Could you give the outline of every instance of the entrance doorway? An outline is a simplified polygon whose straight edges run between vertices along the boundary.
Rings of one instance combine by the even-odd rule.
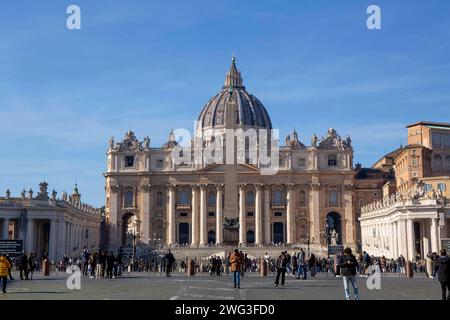
[[[276,243],[284,243],[284,226],[283,222],[274,222],[273,225],[273,242]]]
[[[188,244],[189,242],[189,223],[179,223],[179,238],[178,243],[181,244]]]

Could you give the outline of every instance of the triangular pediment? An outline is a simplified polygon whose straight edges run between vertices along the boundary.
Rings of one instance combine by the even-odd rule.
[[[203,172],[220,173],[225,173],[227,167],[223,164],[211,164],[199,170],[199,171]],[[260,171],[259,169],[254,166],[246,164],[235,164],[236,170],[239,173],[259,173]]]

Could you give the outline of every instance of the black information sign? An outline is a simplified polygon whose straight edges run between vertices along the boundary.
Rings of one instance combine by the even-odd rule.
[[[342,252],[344,250],[344,246],[342,245],[331,245],[329,246],[328,247],[328,254],[331,255],[335,255]]]
[[[21,254],[23,250],[23,240],[0,240],[0,253],[4,254],[8,254],[12,257],[21,255]]]

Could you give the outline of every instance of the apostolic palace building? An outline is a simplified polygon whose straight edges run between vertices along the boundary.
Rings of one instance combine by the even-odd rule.
[[[230,149],[228,142],[235,138],[227,136],[227,130],[250,130],[270,136],[273,125],[269,114],[261,101],[247,91],[233,58],[223,86],[205,105],[200,112],[191,146],[200,148],[200,157],[196,158],[179,146],[174,132],[170,133],[167,142],[160,147],[152,146],[147,136],[140,142],[132,131],[127,132],[122,141],[118,142],[111,138],[108,153],[108,166],[105,174],[106,184],[106,216],[108,224],[108,242],[111,249],[129,245],[130,235],[143,245],[161,242],[167,245],[193,247],[238,245],[255,247],[274,244],[301,245],[310,242],[311,250],[325,251],[327,244],[344,244],[353,248],[360,246],[357,226],[360,207],[382,197],[382,185],[391,178],[390,173],[375,169],[366,169],[353,165],[353,150],[350,137],[343,138],[333,129],[329,129],[321,139],[314,135],[306,144],[295,130],[284,140],[284,145],[279,147],[275,158],[279,167],[275,174],[264,174],[264,168],[259,161],[253,161],[247,156],[230,163],[226,161],[208,161],[205,156],[205,149],[219,138],[219,145]],[[262,144],[262,135],[245,144],[245,152],[252,146]],[[186,161],[175,161],[174,156],[180,153]],[[260,151],[257,158],[264,156]]]

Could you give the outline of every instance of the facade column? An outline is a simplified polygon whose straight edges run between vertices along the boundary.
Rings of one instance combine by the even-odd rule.
[[[345,238],[346,239],[342,238],[342,243],[350,247],[355,247],[356,243],[355,242],[355,238],[353,205],[353,200],[354,188],[353,184],[349,183],[344,185],[343,192],[344,205],[345,225]]]
[[[320,228],[320,183],[318,183],[318,178],[316,178],[311,185],[310,191],[311,195],[311,198],[309,202],[310,208],[310,217],[309,222],[312,224],[310,234],[314,237],[317,244],[320,244],[321,239]]]
[[[270,196],[270,192],[271,188],[267,185],[268,186],[264,186],[264,242],[267,244],[271,242],[271,213]]]
[[[198,228],[199,222],[198,201],[198,187],[193,185],[192,190],[192,205],[191,216],[192,220],[191,227],[191,246],[197,246],[199,243],[199,232]]]
[[[5,218],[4,217],[3,222],[2,239],[7,240],[9,239],[9,218]]]
[[[415,243],[414,238],[415,240],[414,233],[414,222],[413,220],[409,218],[407,221],[407,232],[408,252],[408,257],[407,259],[411,261],[414,259],[415,253]]]
[[[200,241],[199,245],[204,247],[207,243],[207,210],[206,201],[207,195],[206,197],[207,186],[205,185],[201,185],[200,188]]]
[[[151,200],[150,202],[151,194],[151,187],[149,184],[145,184],[140,186],[140,190],[142,194],[142,198],[141,196],[142,202],[141,208],[142,216],[142,238],[146,244],[149,244],[150,240],[152,237],[150,233],[150,210]]]
[[[256,185],[255,186],[256,191],[255,200],[255,244],[259,247],[262,243],[262,211],[261,200],[262,186],[258,184]]]
[[[110,185],[110,205],[108,215],[108,230],[109,234],[108,241],[108,250],[116,250],[121,242],[119,239],[119,235],[121,236],[119,221],[120,195],[120,190],[119,186]],[[74,240],[72,243],[71,253],[74,246]],[[72,232],[74,226],[71,226]]]
[[[431,240],[431,248],[432,252],[436,252],[437,253],[439,252],[439,248],[438,227],[438,218],[431,218],[431,226],[430,230]]]
[[[175,194],[176,188],[173,184],[168,187],[169,196],[168,217],[168,228],[167,245],[171,245],[175,243],[175,234],[176,230],[175,221]]]
[[[25,249],[28,254],[34,251],[34,219],[30,218],[27,219],[26,234],[26,241]]]
[[[287,244],[291,244],[294,243],[293,228],[294,223],[293,220],[293,215],[294,197],[293,192],[294,188],[292,185],[288,185],[287,188],[287,205],[286,210],[287,216],[286,220]]]
[[[239,185],[239,244],[242,245],[246,245],[246,225],[245,206],[245,199],[246,201],[245,192],[245,185]]]
[[[223,242],[223,209],[222,204],[223,200],[223,188],[222,184],[217,186],[216,199],[216,244],[221,245]]]

